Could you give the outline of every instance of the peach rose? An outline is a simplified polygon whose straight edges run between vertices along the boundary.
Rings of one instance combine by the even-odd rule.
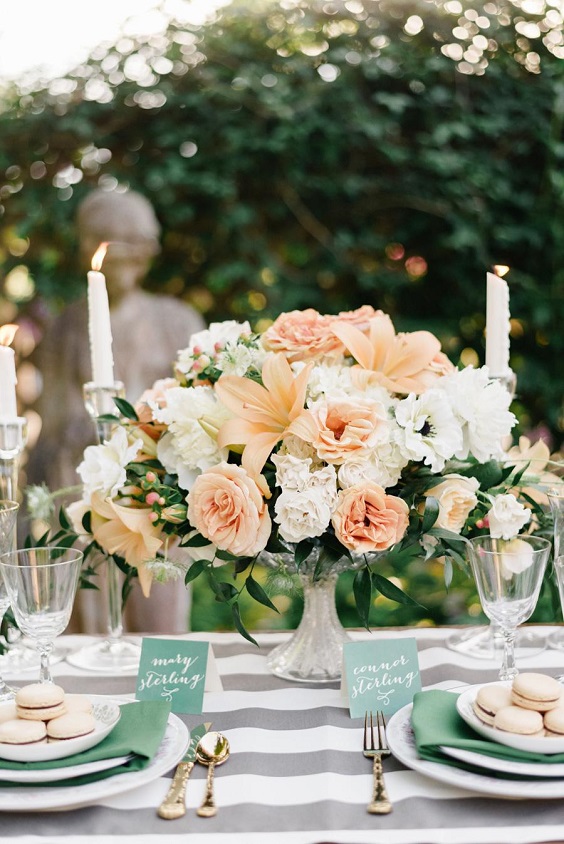
[[[439,506],[439,514],[437,519],[436,526],[458,533],[462,530],[470,513],[478,503],[476,492],[479,488],[479,483],[477,479],[456,474],[445,475],[441,482],[425,492],[425,496],[431,496],[437,499]]]
[[[262,338],[263,346],[268,350],[284,353],[289,362],[301,361],[329,356],[335,357],[344,353],[344,347],[340,340],[332,333],[331,326],[335,318],[320,315],[316,310],[310,308],[302,311],[298,310],[281,314],[264,334]]]
[[[335,321],[349,323],[357,326],[360,330],[365,331],[369,330],[370,320],[371,319],[376,316],[382,316],[383,312],[379,310],[377,311],[370,305],[365,305],[352,311],[342,312],[339,313]]]
[[[303,412],[290,426],[290,432],[313,445],[319,458],[334,464],[341,464],[347,459],[358,455],[371,449],[386,436],[388,427],[386,410],[381,403],[375,401],[342,399],[322,402]]]
[[[188,518],[192,526],[219,548],[238,556],[254,556],[265,548],[271,531],[271,521],[265,501],[257,484],[242,467],[223,462],[198,476],[187,497],[188,507]]]
[[[338,540],[347,548],[358,553],[367,553],[388,550],[405,535],[409,521],[408,517],[409,509],[405,501],[395,496],[387,495],[382,487],[374,482],[366,481],[341,491],[337,508],[332,517],[332,523]]]

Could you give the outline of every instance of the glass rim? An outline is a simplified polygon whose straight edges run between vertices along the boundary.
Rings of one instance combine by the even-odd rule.
[[[550,550],[552,544],[550,540],[545,537],[530,535],[518,535],[510,539],[506,540],[501,537],[494,537],[490,534],[486,534],[467,539],[472,549],[480,549],[483,553],[490,554],[496,554],[501,552],[507,556],[519,556],[524,552],[499,549],[490,549],[481,547],[481,543],[485,540],[490,540],[494,542],[509,543],[519,539],[530,545],[532,551]]]
[[[0,511],[11,511],[15,509],[19,509],[20,505],[19,503],[13,500],[9,499],[0,499]]]
[[[40,546],[27,549],[18,549],[0,554],[0,566],[15,569],[21,569],[27,565],[30,569],[32,566],[44,568],[70,564],[76,562],[82,562],[84,556],[84,552],[73,548],[66,548],[62,546]],[[30,562],[22,565],[4,561],[4,558],[8,558],[19,557],[34,551],[63,551],[67,554],[72,554],[76,555],[69,559],[55,560],[51,562],[35,564]]]

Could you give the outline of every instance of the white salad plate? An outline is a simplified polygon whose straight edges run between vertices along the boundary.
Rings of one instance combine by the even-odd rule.
[[[189,731],[182,721],[174,714],[170,714],[163,739],[153,759],[144,769],[114,775],[104,779],[82,785],[65,785],[64,779],[58,786],[43,786],[39,784],[33,788],[23,784],[0,788],[0,812],[24,812],[56,810],[68,810],[89,805],[150,783],[167,773],[181,761],[189,745],[190,736]],[[105,698],[106,702],[118,705],[132,700]]]
[[[474,712],[472,705],[479,690],[485,686],[511,686],[511,681],[497,681],[499,682],[471,686],[457,698],[457,710],[465,723],[486,739],[522,751],[546,754],[564,753],[564,738],[523,736],[496,729],[483,723]]]
[[[64,758],[89,749],[100,743],[113,729],[119,721],[121,713],[118,703],[102,696],[92,695],[86,695],[92,704],[92,711],[95,721],[95,727],[92,732],[76,738],[52,742],[41,742],[26,744],[14,744],[0,743],[0,759],[18,762],[46,762]],[[0,713],[2,708],[12,706],[11,702],[0,703]]]
[[[387,730],[387,737],[390,749],[394,756],[407,767],[423,775],[451,786],[460,788],[486,795],[510,799],[561,799],[564,795],[564,784],[561,780],[532,778],[518,780],[501,778],[491,775],[468,771],[457,767],[421,759],[417,753],[411,722],[412,703],[397,711],[390,719]]]

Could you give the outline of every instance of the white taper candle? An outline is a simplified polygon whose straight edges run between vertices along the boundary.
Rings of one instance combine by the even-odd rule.
[[[92,263],[93,269],[88,272],[88,297],[90,349],[92,368],[92,380],[95,385],[101,387],[111,387],[114,383],[112,344],[112,337],[109,304],[105,276],[99,271],[105,252],[106,244],[102,244],[95,254]]]
[[[492,376],[504,376],[509,372],[510,332],[509,291],[507,282],[497,274],[487,273],[487,299],[486,322],[486,363]]]

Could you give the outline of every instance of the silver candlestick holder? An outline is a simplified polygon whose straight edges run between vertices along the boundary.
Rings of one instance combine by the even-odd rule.
[[[122,605],[119,567],[108,557],[105,568],[105,590],[107,598],[108,621],[106,638],[102,641],[85,647],[69,655],[66,660],[74,665],[88,670],[115,673],[136,669],[140,658],[140,647],[136,643],[123,638]],[[125,398],[125,390],[122,381],[106,387],[99,386],[92,382],[83,385],[84,404],[88,413],[95,425],[98,443],[102,444],[109,440],[118,423],[110,418],[118,413],[114,398]]]
[[[27,441],[27,421],[23,416],[12,419],[0,419],[0,499],[16,501],[18,494],[18,477],[21,460]]]

